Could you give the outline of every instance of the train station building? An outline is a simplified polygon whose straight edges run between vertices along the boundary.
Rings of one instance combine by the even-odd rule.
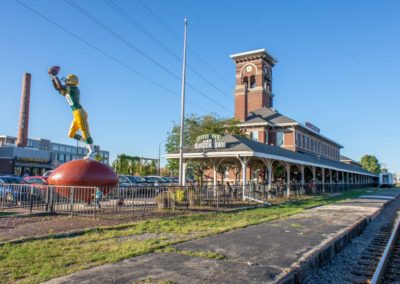
[[[246,137],[226,135],[222,137],[210,134],[199,138],[196,145],[185,145],[184,154],[184,168],[188,161],[195,160],[209,164],[206,174],[215,184],[227,181],[238,183],[245,185],[250,181],[262,182],[270,186],[277,182],[283,182],[288,189],[293,183],[304,184],[310,182],[314,182],[322,184],[371,184],[376,182],[377,176],[361,168],[359,164],[346,157],[341,161],[340,151],[343,147],[340,143],[323,135],[318,127],[308,122],[302,123],[282,114],[274,108],[273,102],[274,96],[272,75],[274,65],[278,62],[264,49],[230,55],[236,66],[236,84],[234,92],[235,105],[234,116]],[[166,155],[168,159],[179,159],[179,153],[174,152]]]

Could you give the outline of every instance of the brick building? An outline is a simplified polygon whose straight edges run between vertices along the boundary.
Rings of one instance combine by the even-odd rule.
[[[277,61],[264,49],[230,55],[235,64],[235,86],[234,95],[235,101],[234,116],[248,138],[228,135],[221,137],[217,135],[203,135],[196,145],[187,145],[184,150],[183,157],[183,168],[185,173],[187,162],[193,160],[202,161],[209,165],[205,173],[205,179],[212,181],[215,185],[219,182],[228,181],[242,184],[244,190],[249,180],[268,184],[268,189],[279,183],[284,183],[288,193],[294,185],[303,185],[310,182],[333,185],[365,185],[375,183],[377,179],[376,175],[363,169],[356,162],[340,161],[340,150],[344,147],[337,142],[321,134],[319,128],[308,122],[302,123],[280,113],[274,108],[273,77],[273,68]],[[179,152],[174,152],[166,155],[168,159],[179,159]],[[223,173],[220,168],[226,168]]]
[[[273,82],[272,77],[273,67],[277,61],[263,49],[231,55],[236,65],[236,84],[234,93],[235,99],[235,118],[241,122],[240,125],[248,135],[252,139],[258,142],[280,147],[288,150],[307,153],[321,156],[330,159],[339,161],[340,157],[340,149],[344,147],[333,140],[326,137],[320,134],[320,130],[309,122],[301,123],[278,112],[273,106],[273,94],[272,90]]]
[[[30,138],[26,138],[26,147],[18,147],[18,138],[13,136],[5,135],[0,135],[0,174],[10,174],[23,175],[26,171],[31,175],[42,175],[45,171],[53,169],[66,162],[76,159],[82,159],[87,153],[86,147],[75,146],[53,142],[47,139],[40,138],[34,139]],[[109,164],[109,151],[101,150],[99,146],[95,146],[95,149],[101,157],[104,164]]]

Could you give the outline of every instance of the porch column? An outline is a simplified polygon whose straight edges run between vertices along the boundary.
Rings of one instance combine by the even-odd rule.
[[[329,169],[329,183],[332,184],[333,183],[332,176],[332,171],[333,170]]]
[[[324,193],[325,189],[325,168],[321,168],[322,180],[322,190]]]
[[[288,198],[290,195],[290,184],[291,186],[290,171],[291,165],[288,163],[285,164],[285,166],[287,175],[287,179],[286,192],[287,190],[286,194]]]
[[[314,167],[312,167],[312,169],[313,181],[316,182],[316,168]]]
[[[213,181],[214,189],[216,188],[217,184],[217,167],[214,163],[213,166]]]
[[[349,178],[350,180],[349,173],[349,172],[346,173],[347,179],[346,183],[349,184],[350,182]]]
[[[269,199],[269,195],[272,187],[272,172],[273,168],[272,166],[273,162],[269,160],[267,160],[266,162],[265,160],[266,167],[267,165],[268,175],[268,183],[267,189],[268,191],[267,196]]]
[[[243,158],[243,160],[240,160],[242,167],[242,199],[245,200],[245,192],[247,184],[247,170],[248,158]]]
[[[305,170],[305,166],[303,165],[300,166],[301,178],[301,183],[303,188],[304,188],[305,180],[305,173],[304,175]]]
[[[186,170],[187,164],[186,160],[183,160],[182,165],[182,185],[185,186],[186,184]]]

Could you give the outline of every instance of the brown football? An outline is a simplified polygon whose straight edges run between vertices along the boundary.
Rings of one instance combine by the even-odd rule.
[[[60,70],[60,66],[53,66],[48,69],[48,73],[53,75],[54,76],[58,75],[58,74]]]
[[[116,186],[118,183],[118,177],[109,166],[96,161],[90,160],[73,160],[62,165],[55,169],[48,179],[48,183],[51,185],[76,186],[103,187]]]
[[[73,160],[62,165],[53,171],[53,173],[49,176],[48,181],[49,185],[55,185],[55,191],[60,195],[66,198],[71,198],[71,193],[74,200],[80,200],[89,203],[95,198],[96,187],[100,187],[104,195],[107,195],[114,187],[118,185],[118,177],[109,166],[93,160]]]

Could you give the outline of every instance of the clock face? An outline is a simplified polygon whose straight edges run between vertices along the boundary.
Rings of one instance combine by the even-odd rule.
[[[251,67],[250,65],[246,67],[246,71],[248,72],[251,72],[252,70],[252,65]]]

